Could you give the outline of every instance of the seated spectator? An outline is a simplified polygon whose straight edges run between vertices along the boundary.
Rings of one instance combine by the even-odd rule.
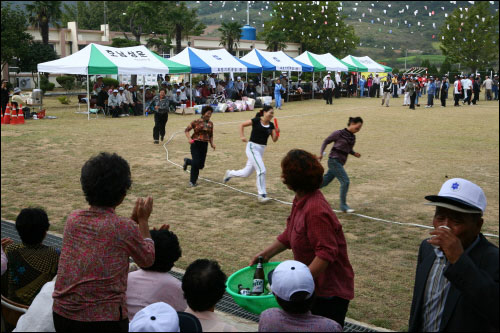
[[[190,314],[182,312],[177,312],[168,303],[158,302],[148,306],[137,313],[133,320],[129,323],[129,332],[202,332],[201,324],[197,318]]]
[[[121,113],[127,115],[129,114],[129,107],[130,105],[128,100],[126,91],[124,87],[121,87],[118,89],[119,93],[117,96],[118,96],[120,103]]]
[[[7,256],[6,256],[4,248],[13,243],[13,241],[9,238],[2,238],[1,241],[1,248],[0,246],[1,254],[1,275],[2,275],[6,272],[7,268],[8,262]]]
[[[186,312],[194,315],[200,320],[204,332],[233,332],[237,329],[223,321],[214,313],[216,304],[222,299],[225,289],[226,276],[216,261],[212,261],[205,259],[198,259],[188,266],[182,280],[182,288],[184,292],[184,296],[188,305]]]
[[[209,87],[208,88],[207,84],[203,83],[202,88],[202,96],[205,100],[211,97],[211,95]]]
[[[113,118],[116,118],[121,112],[121,99],[118,94],[118,90],[114,89],[112,93],[108,98],[108,106]]]
[[[44,245],[42,243],[50,226],[48,217],[45,211],[39,208],[27,208],[22,210],[16,219],[16,228],[23,244],[12,244],[6,247],[5,251],[8,259],[7,274],[6,273],[7,283],[2,283],[3,294],[12,301],[26,305],[30,305],[37,294],[46,282],[51,281],[57,273],[59,258],[59,251],[55,248]]]
[[[128,327],[128,315],[126,299],[127,281],[130,256],[141,269],[153,265],[155,257],[154,246],[149,230],[148,222],[153,206],[152,197],[137,199],[130,218],[118,216],[114,211],[123,201],[131,185],[131,174],[129,164],[121,156],[104,152],[89,159],[82,167],[80,180],[89,208],[71,212],[66,221],[57,280],[53,296],[54,301],[53,310],[54,324],[57,332],[80,331],[126,331]]]
[[[55,332],[52,309],[53,305],[53,300],[52,296],[57,276],[55,276],[53,280],[46,283],[38,293],[29,307],[26,313],[21,316],[18,321],[16,327],[12,332]]]
[[[314,296],[315,284],[311,273],[308,267],[300,262],[292,260],[287,260],[278,265],[271,276],[270,283],[272,291],[277,301],[281,308],[271,308],[261,313],[259,323],[259,332],[342,332],[342,328],[338,323],[331,319],[324,317],[311,314],[311,309],[315,298]]]
[[[187,306],[186,302],[183,295],[181,282],[170,274],[168,272],[173,268],[174,264],[181,256],[181,250],[177,236],[172,232],[168,230],[168,226],[163,226],[158,230],[154,230],[150,232],[155,245],[155,261],[153,265],[147,268],[128,273],[127,303],[129,315],[131,321],[135,314],[143,308],[151,304],[158,302],[163,302],[167,303],[177,311],[185,311]]]
[[[21,89],[17,87],[15,88],[14,89],[13,94],[11,100],[12,104],[16,107],[16,110],[20,104],[26,104],[20,94],[21,94]]]
[[[106,106],[107,105],[109,96],[107,90],[108,92],[108,86],[104,86],[104,88],[100,89],[100,90],[97,96],[97,105],[100,109],[104,109]]]
[[[93,86],[93,91],[94,95],[98,95],[102,89],[106,89],[103,82],[103,77],[100,75],[98,75],[96,81]]]
[[[133,100],[135,105],[134,110],[134,116],[144,115],[143,114],[143,87],[140,88],[136,85],[131,91]]]
[[[177,89],[175,94],[170,101],[170,105],[173,105],[174,107],[181,106],[182,102],[181,90],[179,89]]]

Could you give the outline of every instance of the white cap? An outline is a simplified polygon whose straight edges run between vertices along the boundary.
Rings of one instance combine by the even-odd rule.
[[[114,94],[115,92],[118,93],[118,91],[119,90],[115,89],[113,91]]]
[[[241,80],[241,77],[239,76],[238,75],[237,80]]]
[[[119,87],[119,90],[124,90],[124,87]]]
[[[484,213],[487,203],[485,195],[481,187],[467,180],[459,178],[455,178],[447,181],[442,185],[440,192],[436,195],[426,196],[425,198],[431,202],[426,204],[429,205],[438,206],[465,213]]]
[[[203,85],[205,83],[203,81],[199,81],[199,85]]]
[[[162,302],[158,302],[150,305],[137,312],[132,320],[129,324],[129,332],[180,332],[179,323],[179,318],[177,312],[169,304]]]
[[[304,264],[300,262],[292,260],[287,260],[277,266],[272,275],[272,281],[271,288],[273,293],[278,297],[286,301],[290,301],[290,297],[297,292],[304,291],[309,293],[308,299],[314,292],[315,286],[312,275],[308,267]]]
[[[182,90],[178,89],[175,91],[180,93],[181,91]]]

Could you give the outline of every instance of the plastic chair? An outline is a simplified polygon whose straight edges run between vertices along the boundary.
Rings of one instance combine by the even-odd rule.
[[[1,298],[1,308],[2,322],[4,322],[6,331],[12,331],[17,325],[19,318],[28,310],[28,306],[14,302],[2,295]]]

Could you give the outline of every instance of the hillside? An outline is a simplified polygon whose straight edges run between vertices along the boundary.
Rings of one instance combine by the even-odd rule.
[[[354,27],[356,33],[360,38],[360,44],[353,55],[369,55],[377,60],[386,62],[390,65],[403,68],[405,51],[408,50],[407,62],[411,65],[418,65],[422,59],[427,58],[433,63],[440,65],[444,59],[439,48],[438,32],[447,16],[455,9],[462,8],[464,14],[471,5],[468,1],[409,1],[405,2],[383,1],[341,1],[342,12],[347,16],[346,22]],[[208,25],[216,26],[225,21],[236,21],[246,25],[246,1],[186,1],[191,8],[197,8],[201,21]],[[270,17],[273,1],[252,1],[250,11],[250,24],[256,28],[258,32],[262,30],[262,26]],[[218,31],[212,27],[211,31],[206,33],[207,36],[218,36]],[[498,11],[498,4],[496,0],[491,8]]]

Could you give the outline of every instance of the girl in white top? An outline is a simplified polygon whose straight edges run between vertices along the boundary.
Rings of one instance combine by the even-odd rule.
[[[268,136],[272,137],[273,142],[277,141],[279,137],[279,129],[275,127],[271,121],[274,116],[273,108],[269,105],[265,105],[263,109],[258,112],[255,118],[244,122],[240,125],[240,134],[242,142],[247,142],[244,133],[244,127],[252,126],[252,130],[250,140],[247,144],[246,153],[248,159],[245,167],[240,170],[227,170],[224,177],[223,182],[225,183],[233,177],[247,177],[251,175],[255,169],[257,176],[257,180],[258,198],[259,202],[264,203],[270,200],[267,196],[266,185],[266,169],[263,160],[263,155],[267,144]]]

